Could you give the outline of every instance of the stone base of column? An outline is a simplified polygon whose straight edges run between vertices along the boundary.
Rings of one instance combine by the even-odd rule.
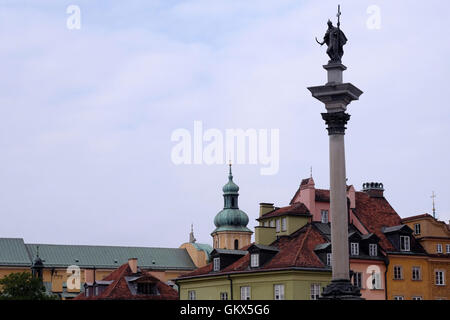
[[[361,297],[360,289],[352,284],[349,280],[343,279],[341,280],[332,280],[331,284],[324,288],[322,295],[319,299],[322,300],[366,300]]]

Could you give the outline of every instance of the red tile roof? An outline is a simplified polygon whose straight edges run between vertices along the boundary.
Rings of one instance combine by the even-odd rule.
[[[102,293],[97,296],[92,296],[86,297],[83,292],[74,299],[79,300],[178,300],[178,292],[149,273],[144,271],[139,274],[145,281],[155,283],[160,295],[131,294],[127,281],[125,277],[130,276],[137,276],[131,270],[128,263],[121,266],[103,279],[102,281],[113,281]]]
[[[330,191],[328,190],[320,189],[316,189],[315,192],[315,201],[320,202],[330,202]]]
[[[382,231],[382,227],[390,227],[397,226],[402,224],[402,219],[391,206],[385,198],[371,197],[363,192],[355,192],[356,207],[354,210],[354,214],[369,232],[377,235],[380,239],[380,243],[383,248],[388,251],[396,250],[391,243],[386,237]]]
[[[218,272],[212,273],[212,263],[191,273],[182,275],[179,279],[188,278],[196,276],[209,275],[218,275],[232,273],[258,271],[267,271],[297,267],[310,268],[327,268],[314,251],[318,244],[326,243],[327,241],[315,227],[311,224],[307,224],[302,228],[290,235],[281,237],[270,245],[279,249],[279,251],[269,262],[257,269],[250,269],[250,253],[239,259],[229,266]],[[247,250],[249,246],[242,249]]]
[[[286,207],[278,208],[274,210],[263,215],[259,218],[257,220],[274,217],[290,215],[291,216],[305,216],[305,215],[309,216],[311,215],[307,207],[302,203],[298,202]]]
[[[402,219],[402,222],[406,223],[407,222],[413,221],[421,219],[430,219],[435,220],[433,221],[443,224],[450,232],[450,224],[447,224],[446,222],[438,220],[436,218],[429,214],[426,213],[424,214],[413,216],[407,217]]]

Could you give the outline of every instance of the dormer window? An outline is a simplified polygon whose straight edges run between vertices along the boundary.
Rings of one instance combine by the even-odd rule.
[[[408,236],[400,236],[400,250],[403,251],[410,251],[410,237]]]
[[[220,258],[214,258],[213,261],[213,270],[216,271],[220,271]]]
[[[332,255],[331,253],[327,253],[326,258],[327,256],[327,266],[331,266],[332,264]]]
[[[437,252],[438,254],[443,253],[443,248],[442,244],[437,244]]]
[[[378,255],[377,244],[369,244],[369,255],[372,256],[376,256]]]
[[[251,266],[252,268],[256,268],[259,267],[259,254],[251,254]]]
[[[137,283],[137,294],[146,295],[156,295],[159,293],[157,287],[154,283],[147,283],[143,282],[145,283]]]
[[[351,254],[352,256],[356,256],[359,255],[359,243],[351,243]]]
[[[418,224],[414,224],[414,229],[415,235],[420,235],[421,233],[421,225],[417,223]]]

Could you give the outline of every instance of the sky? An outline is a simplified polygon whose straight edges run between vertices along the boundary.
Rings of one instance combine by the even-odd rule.
[[[188,241],[191,223],[198,242],[212,244],[213,218],[223,208],[222,187],[227,181],[227,161],[220,164],[175,164],[171,156],[175,144],[171,137],[176,130],[185,129],[193,135],[195,121],[201,122],[204,129],[224,133],[229,129],[279,130],[279,168],[275,174],[261,175],[261,163],[234,164],[233,169],[234,180],[240,187],[240,208],[249,215],[251,230],[256,224],[260,201],[287,206],[303,178],[309,177],[311,168],[317,188],[329,188],[328,136],[320,113],[325,111],[323,105],[312,97],[306,87],[326,84],[326,72],[322,67],[328,60],[325,50],[314,41],[323,37],[328,19],[336,21],[337,1],[265,0],[150,0],[142,1],[42,0],[38,1],[2,0],[0,6],[0,236],[22,238],[28,243],[84,244],[164,247],[177,247]],[[341,1],[341,27],[349,40],[344,48],[345,80],[359,87],[365,93],[348,107],[351,117],[345,138],[348,183],[360,191],[364,182],[383,182],[385,196],[401,217],[432,212],[431,192],[435,192],[437,218],[448,222],[450,218],[450,175],[448,78],[450,45],[445,33],[450,5],[447,1],[386,1]],[[79,15],[69,9],[72,5],[79,9]]]

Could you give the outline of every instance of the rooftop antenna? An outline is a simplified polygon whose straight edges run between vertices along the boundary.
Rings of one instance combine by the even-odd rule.
[[[433,191],[431,196],[432,200],[433,208],[433,217],[436,218],[435,212],[436,214],[435,205],[435,201],[436,195],[434,191]]]

